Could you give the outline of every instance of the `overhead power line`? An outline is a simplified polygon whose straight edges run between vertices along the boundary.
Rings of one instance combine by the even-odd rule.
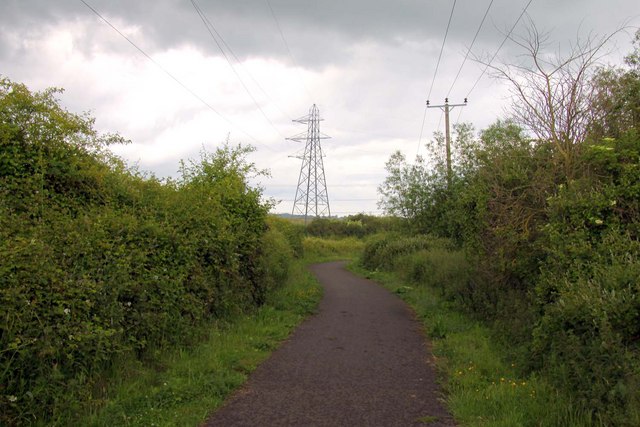
[[[462,63],[447,93],[446,97],[448,98],[451,94],[452,90],[456,83],[465,64],[472,49],[479,34],[488,15],[494,1],[495,0],[491,0],[488,6],[480,23],[471,43],[469,47]]]
[[[529,0],[525,6],[515,22],[511,28],[505,36],[498,48],[493,55],[472,87],[467,94],[467,99],[485,74],[487,70],[502,48],[526,12],[533,0]]]
[[[433,77],[428,94],[427,99],[430,99],[432,91],[436,78],[443,51],[446,41],[454,12],[457,1],[458,0],[454,0],[448,21],[440,51],[436,65]],[[420,133],[418,147],[416,154],[417,155],[420,149],[421,141],[423,134],[426,117],[427,109],[425,105]]]
[[[79,0],[96,15],[123,38],[164,73],[175,82],[204,105],[221,118],[231,126],[237,129],[258,144],[263,146],[274,152],[272,148],[261,142],[235,124],[223,115],[201,97],[172,74],[156,61],[148,54],[112,24],[94,8],[84,0]]]
[[[282,40],[287,52],[295,67],[298,74],[299,80],[307,95],[310,101],[313,102],[314,98],[312,97],[310,92],[304,82],[301,75],[299,73],[300,68],[291,51],[287,42],[283,31],[278,20],[274,10],[269,0],[265,0],[267,4],[273,18]]]
[[[434,85],[438,70],[441,59],[448,34],[450,26],[454,12],[457,0],[454,0],[449,18],[445,33],[440,51],[431,85],[428,94],[427,99],[430,99],[432,91]]]
[[[487,71],[494,59],[495,59],[502,48],[511,35],[514,30],[519,23],[531,4],[533,0],[529,0],[514,23],[503,39],[501,43],[489,61],[486,65],[482,72],[473,85],[467,94],[466,98],[469,98],[470,95]],[[456,119],[456,123],[458,123],[462,114],[462,110],[460,110]]]
[[[213,25],[206,15],[203,13],[204,18],[209,22],[213,31],[217,34],[225,48],[227,49],[236,62],[246,73],[256,86],[263,94],[266,98],[270,100],[272,104],[276,107],[285,118],[291,120],[291,115],[282,109],[274,100],[270,95],[257,80],[253,76],[249,71],[243,64],[235,53],[232,49],[226,42],[222,36],[218,33]]]
[[[222,43],[234,58],[238,64],[241,64],[239,60],[232,50],[224,40],[220,33],[216,29],[214,25],[200,8],[194,0],[190,1],[205,26],[209,34],[226,60],[232,70],[240,82],[242,86],[257,108],[266,120],[281,137],[285,138],[283,134],[278,130],[259,104],[249,89],[246,85],[227,54],[220,43]],[[257,82],[253,79],[256,84]]]
[[[369,187],[373,184],[365,183],[367,184],[355,184],[351,183],[353,184],[332,184],[328,186],[333,187],[347,187],[351,188],[356,187]],[[273,187],[280,188],[292,188],[297,186],[294,184],[269,184],[268,186],[269,188]]]

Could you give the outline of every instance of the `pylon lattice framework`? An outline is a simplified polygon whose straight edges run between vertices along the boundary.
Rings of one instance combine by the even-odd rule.
[[[302,159],[298,183],[292,211],[293,215],[304,215],[306,221],[309,214],[316,217],[325,216],[331,216],[323,162],[323,155],[320,140],[330,138],[319,131],[320,116],[318,107],[313,103],[308,115],[292,121],[309,125],[306,134],[302,133],[287,139],[300,142],[306,141],[304,152],[303,156],[293,156]]]

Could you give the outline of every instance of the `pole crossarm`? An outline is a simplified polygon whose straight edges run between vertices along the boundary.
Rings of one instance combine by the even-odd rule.
[[[439,108],[444,111],[447,106],[449,109],[449,111],[453,109],[453,107],[462,107],[467,106],[467,98],[464,98],[464,102],[459,104],[449,104],[448,102],[448,98],[445,98],[445,103],[440,105],[431,105],[429,100],[426,101],[426,104],[427,108]]]

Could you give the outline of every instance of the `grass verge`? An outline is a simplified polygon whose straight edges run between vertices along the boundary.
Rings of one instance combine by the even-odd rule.
[[[94,410],[83,419],[73,422],[79,425],[102,426],[196,426],[202,423],[224,400],[230,393],[246,381],[248,376],[292,331],[305,317],[314,312],[321,297],[321,289],[306,267],[307,261],[296,261],[292,266],[290,276],[286,284],[272,294],[266,304],[251,314],[223,323],[214,324],[206,340],[190,350],[175,350],[149,366],[138,363],[134,365],[128,364],[123,372],[118,375],[119,383],[111,383],[105,402],[95,402]]]
[[[448,407],[457,422],[465,426],[509,427],[522,426],[586,426],[601,425],[597,421],[593,421],[590,414],[575,409],[570,400],[553,389],[543,378],[519,373],[518,366],[505,359],[506,350],[495,342],[489,329],[458,311],[440,296],[438,291],[424,286],[408,286],[392,273],[367,271],[354,263],[348,267],[355,273],[374,280],[397,294],[414,309],[432,343],[432,349],[439,369]]]

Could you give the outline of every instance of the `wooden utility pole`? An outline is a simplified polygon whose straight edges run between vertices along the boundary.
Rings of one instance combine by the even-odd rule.
[[[451,187],[452,177],[451,157],[450,140],[450,129],[449,112],[455,107],[463,107],[467,105],[467,98],[464,99],[464,103],[460,104],[449,104],[448,99],[449,98],[445,98],[445,103],[441,105],[431,105],[429,100],[426,101],[427,108],[439,108],[444,111],[445,115],[445,125],[446,129],[445,132],[446,152],[447,174],[447,183],[449,188]]]

